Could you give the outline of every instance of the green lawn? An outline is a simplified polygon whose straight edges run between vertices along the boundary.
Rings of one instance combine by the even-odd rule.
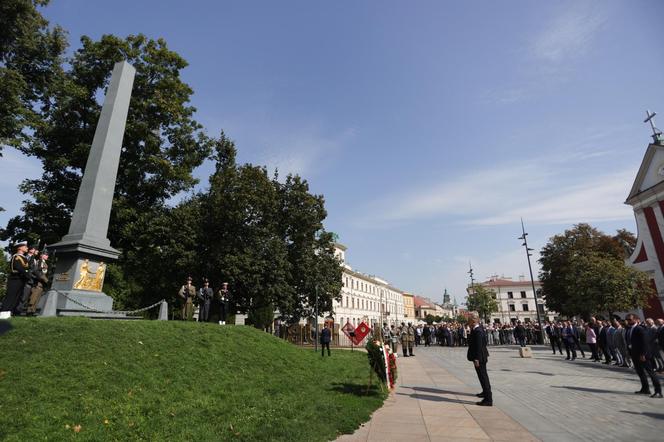
[[[0,440],[32,441],[39,440],[265,440],[311,441],[333,439],[339,434],[352,432],[382,404],[386,395],[374,388],[368,396],[364,393],[369,371],[366,353],[335,350],[331,358],[324,358],[310,350],[301,349],[250,327],[159,321],[104,321],[81,318],[16,318],[11,320],[14,329],[0,337]]]

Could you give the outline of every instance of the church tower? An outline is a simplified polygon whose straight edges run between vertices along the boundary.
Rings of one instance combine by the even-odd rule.
[[[644,157],[631,190],[625,202],[633,208],[637,226],[637,243],[632,255],[626,260],[627,264],[645,272],[649,275],[655,296],[651,297],[648,305],[643,308],[644,317],[660,318],[664,316],[664,184],[664,138],[661,131],[655,127],[653,117],[657,114],[648,112],[645,122],[651,124],[653,142],[648,146]]]

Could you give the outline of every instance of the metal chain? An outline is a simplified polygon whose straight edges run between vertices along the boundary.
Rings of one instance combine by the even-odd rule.
[[[108,311],[100,310],[87,306],[83,304],[78,301],[71,298],[66,294],[58,290],[54,290],[55,292],[64,297],[68,300],[90,311],[98,313],[102,313],[107,314],[107,313],[126,314],[126,315],[140,313],[151,309],[159,305],[165,301],[165,298],[147,307],[135,310],[129,311],[110,310]]]

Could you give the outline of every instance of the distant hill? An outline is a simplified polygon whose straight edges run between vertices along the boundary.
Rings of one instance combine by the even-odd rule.
[[[324,357],[310,349],[302,349],[250,327],[165,321],[106,321],[81,318],[16,318],[11,321],[14,329],[0,337],[0,440],[52,440],[270,440],[309,441],[334,439],[338,434],[351,432],[383,403],[385,395],[373,389],[368,396],[364,394],[369,371],[366,353],[334,350],[331,358]]]

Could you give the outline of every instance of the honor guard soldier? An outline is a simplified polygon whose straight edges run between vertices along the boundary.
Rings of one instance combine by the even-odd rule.
[[[36,309],[40,299],[45,290],[48,280],[47,274],[48,272],[48,266],[47,262],[49,255],[48,250],[44,249],[38,256],[39,257],[33,261],[36,263],[35,268],[32,272],[33,283],[26,313],[28,315],[33,315],[36,313]]]
[[[209,280],[206,278],[204,278],[203,283],[203,287],[200,288],[198,294],[198,298],[200,302],[199,319],[198,317],[199,322],[208,322],[211,304],[214,294],[213,289],[209,287]]]
[[[193,301],[196,296],[196,289],[194,285],[192,285],[192,278],[190,275],[187,279],[187,283],[181,287],[178,293],[179,297],[183,300],[182,315],[182,320],[193,320],[193,314],[194,308]]]
[[[229,294],[228,287],[228,282],[223,282],[222,286],[218,292],[219,302],[219,325],[225,325],[230,306]]]
[[[7,288],[5,297],[0,312],[8,312],[7,316],[15,315],[19,313],[19,305],[22,298],[25,287],[30,277],[28,258],[25,255],[28,249],[27,241],[23,241],[18,243],[14,246],[15,252],[10,261],[10,269],[7,281]]]

